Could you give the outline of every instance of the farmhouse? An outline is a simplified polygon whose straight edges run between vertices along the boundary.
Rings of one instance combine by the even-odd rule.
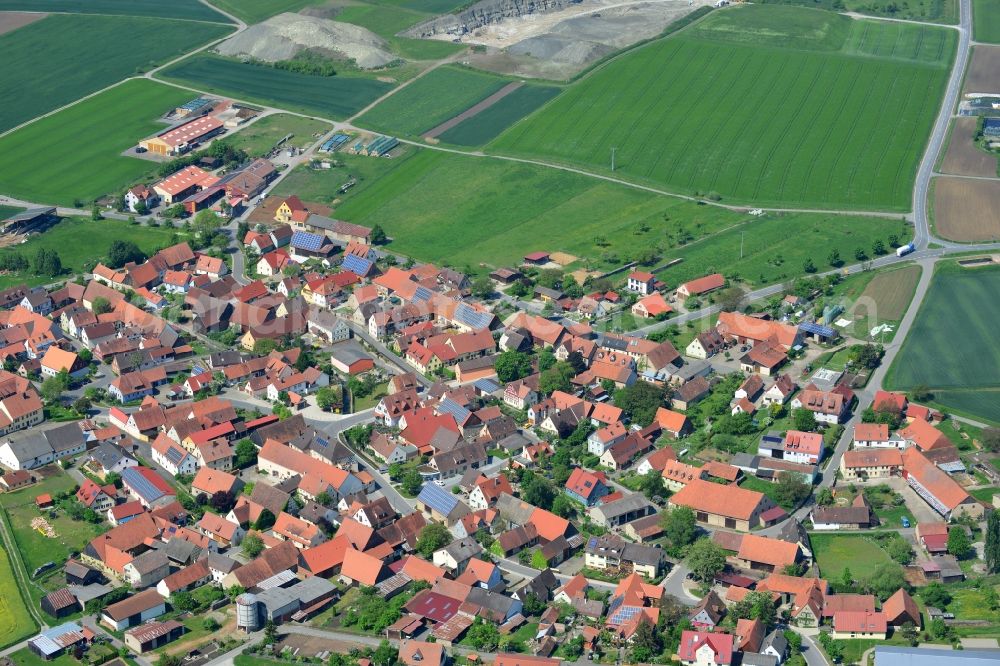
[[[223,123],[213,116],[202,116],[169,129],[153,137],[140,141],[139,146],[156,155],[167,156],[179,155],[187,152],[191,149],[192,145],[208,139],[223,131]]]
[[[858,449],[845,452],[841,460],[840,468],[845,480],[877,478],[884,478],[900,474],[904,462],[901,452],[896,449]]]
[[[940,469],[915,447],[909,447],[902,453],[903,467],[903,476],[911,487],[936,511],[946,519],[962,516],[968,516],[978,519],[984,516],[985,506],[971,496],[953,479],[946,473]]]
[[[214,186],[219,181],[218,177],[195,166],[187,166],[164,179],[153,186],[153,190],[162,200],[165,205],[171,205],[186,198],[200,190]]]
[[[636,271],[629,274],[627,282],[627,290],[635,292],[644,295],[649,295],[655,291],[656,278],[652,273],[641,271]]]
[[[801,343],[801,333],[797,327],[772,320],[742,314],[735,312],[720,312],[716,329],[723,339],[732,343],[754,345],[762,342],[769,341],[778,345],[785,351]]]
[[[802,464],[817,464],[822,456],[823,444],[823,435],[816,433],[812,433],[790,430],[782,438],[780,433],[770,432],[763,436],[758,446],[758,454]]]
[[[735,485],[722,485],[696,478],[692,480],[670,498],[669,502],[671,506],[685,506],[693,510],[698,521],[709,525],[748,532],[760,523],[761,514],[775,505],[762,493],[741,488]]]
[[[850,403],[841,392],[821,391],[814,388],[806,388],[793,398],[791,404],[794,409],[804,409],[813,412],[815,418],[818,422],[830,424],[837,424],[845,419],[849,411]]]
[[[697,296],[722,288],[725,283],[724,275],[716,273],[692,280],[681,285],[677,288],[676,292],[679,297],[685,299],[690,297]]]
[[[668,314],[673,311],[672,306],[668,305],[662,294],[655,292],[640,299],[632,306],[631,311],[634,316],[645,318],[654,318]]]

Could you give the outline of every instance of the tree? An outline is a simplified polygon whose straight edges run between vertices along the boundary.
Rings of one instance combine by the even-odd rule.
[[[740,601],[733,605],[732,610],[739,619],[758,619],[766,627],[773,625],[777,618],[775,605],[770,593],[759,591],[751,591]]]
[[[499,643],[500,635],[498,627],[495,624],[486,622],[478,616],[468,631],[468,638],[473,647],[479,650],[487,652],[493,652],[498,647]]]
[[[100,207],[95,204],[92,208],[91,213],[91,221],[100,221],[103,217]]]
[[[571,390],[571,378],[576,374],[571,365],[566,362],[557,362],[555,365],[542,373],[539,378],[539,388],[540,392],[547,395],[557,391],[567,392]]]
[[[113,309],[109,301],[105,297],[99,296],[92,299],[92,312],[96,315],[108,313]]]
[[[955,526],[950,528],[948,535],[947,548],[949,553],[957,558],[962,559],[968,555],[971,549],[971,542],[963,526]]]
[[[900,635],[912,646],[918,645],[918,631],[913,622],[907,620],[900,628]]]
[[[257,460],[258,451],[256,447],[250,439],[244,438],[239,441],[236,446],[234,452],[234,463],[236,467],[242,469],[256,464]]]
[[[521,498],[526,502],[533,505],[547,510],[551,510],[556,494],[554,489],[549,481],[543,477],[538,475],[532,475],[526,478],[522,478],[521,483]]]
[[[68,388],[68,384],[58,376],[52,376],[45,379],[42,383],[40,389],[40,394],[47,404],[53,404],[59,400],[63,392]]]
[[[227,513],[233,507],[234,503],[233,494],[229,491],[220,490],[212,495],[211,500],[211,504],[214,509],[221,514]]]
[[[242,553],[247,557],[252,559],[257,557],[264,549],[264,543],[260,536],[256,534],[248,534],[243,540],[241,546]]]
[[[666,396],[663,388],[644,381],[637,381],[633,385],[614,391],[614,404],[621,409],[633,422],[645,426],[652,422],[658,409],[663,406]]]
[[[693,543],[697,536],[698,531],[694,511],[687,507],[678,506],[666,513],[662,521],[665,536],[670,545],[670,549],[675,553],[679,553],[684,548]]]
[[[86,414],[91,408],[92,404],[90,400],[86,397],[81,397],[73,402],[73,409],[79,414]]]
[[[876,256],[880,256],[886,254],[886,250],[885,245],[882,240],[875,240],[872,246],[872,254]]]
[[[149,212],[147,204],[145,200],[139,199],[134,205],[134,212],[140,215],[144,215]]]
[[[529,282],[523,279],[520,279],[511,284],[507,289],[506,294],[514,298],[523,298],[531,293],[531,286]]]
[[[51,250],[44,248],[39,248],[33,259],[32,268],[37,275],[54,276],[60,275],[63,271],[61,260],[58,254],[55,250]]]
[[[815,273],[817,269],[812,259],[808,257],[803,263],[803,271],[810,274]]]
[[[742,310],[744,304],[745,294],[744,290],[735,284],[718,293],[715,299],[723,311],[735,312]]]
[[[985,542],[984,549],[984,559],[988,572],[992,574],[1000,571],[1000,513],[995,511],[990,514],[988,520],[984,538]]]
[[[941,609],[946,608],[953,598],[945,587],[939,582],[933,582],[922,589],[921,596],[927,605]]]
[[[864,583],[864,587],[871,593],[877,595],[880,599],[885,600],[899,589],[906,586],[906,582],[902,570],[897,563],[887,563],[879,566],[868,578]]]
[[[543,349],[538,352],[537,358],[538,360],[538,368],[539,372],[543,372],[556,364],[557,360],[551,349]],[[574,365],[574,370],[579,373],[576,369]]]
[[[174,609],[180,611],[193,611],[198,605],[196,601],[193,597],[190,592],[182,591],[170,595],[170,602]]]
[[[914,402],[925,402],[933,398],[933,394],[930,389],[926,384],[919,384],[911,389],[908,395],[909,399]]]
[[[403,476],[401,480],[401,487],[408,495],[415,495],[420,492],[423,485],[423,479],[418,470],[410,468]]]
[[[316,395],[317,405],[325,411],[329,411],[333,407],[342,405],[342,398],[336,390],[328,386],[318,389]]]
[[[497,356],[494,366],[496,372],[499,380],[504,383],[508,383],[524,377],[530,374],[532,369],[531,358],[528,354],[521,352],[511,350],[503,352]]]
[[[686,563],[697,578],[706,583],[710,581],[725,568],[726,562],[725,552],[709,538],[702,538],[694,542],[687,554]]]
[[[531,561],[531,567],[541,570],[548,568],[548,561],[540,549],[536,549],[532,552]]]
[[[888,543],[886,547],[887,554],[895,561],[904,565],[908,564],[912,561],[914,553],[912,548],[906,540],[902,538],[893,538]]]
[[[271,645],[275,643],[277,639],[277,627],[273,620],[269,618],[266,622],[264,628],[264,637],[263,642],[267,645]]]
[[[333,499],[329,493],[325,491],[323,491],[316,496],[315,500],[319,505],[324,506],[329,506],[333,501]]]
[[[433,522],[426,525],[420,531],[416,546],[417,551],[426,558],[430,558],[434,552],[447,545],[452,540],[452,536],[445,524]]]
[[[784,509],[789,510],[795,507],[808,497],[812,489],[810,485],[804,481],[800,475],[795,473],[780,473],[776,484],[774,497],[776,502]]]
[[[630,655],[632,663],[648,663],[652,661],[654,657],[659,655],[663,648],[660,633],[656,631],[652,622],[644,617],[639,623],[631,640],[631,646]]]
[[[1000,428],[988,427],[983,429],[981,438],[982,445],[989,451],[993,453],[1000,452]]]
[[[202,623],[203,628],[209,632],[213,632],[219,629],[221,625],[215,618],[211,617],[206,617]]]
[[[266,508],[263,508],[254,524],[255,528],[259,531],[264,531],[270,529],[276,523],[276,517],[273,512]]]
[[[854,582],[852,573],[848,567],[845,567],[841,575],[841,580],[842,586],[846,589],[851,589]]]
[[[820,489],[816,496],[816,503],[821,506],[828,506],[833,504],[834,500],[832,492],[829,488],[825,487]]]
[[[488,299],[494,292],[494,286],[492,280],[486,275],[479,275],[472,283],[470,289],[473,296],[482,299]]]
[[[831,266],[836,267],[843,265],[843,261],[840,254],[839,250],[833,248],[828,256],[828,262]]]
[[[809,410],[801,408],[793,411],[793,421],[796,430],[811,432],[815,430],[817,425],[815,415]]]
[[[565,495],[561,493],[553,499],[551,511],[558,516],[565,518],[570,518],[574,516],[576,512],[576,508],[573,502]]]
[[[277,342],[272,339],[265,338],[256,340],[253,346],[253,353],[259,356],[265,356],[269,354],[277,348]]]
[[[652,499],[655,497],[667,497],[667,490],[663,482],[663,477],[661,472],[655,469],[651,469],[641,478],[639,488],[647,498]]]
[[[880,364],[884,353],[884,347],[869,343],[861,345],[854,345],[848,349],[848,359],[854,363],[868,369],[874,369]]]
[[[108,252],[108,265],[112,268],[120,268],[130,262],[140,263],[146,260],[146,256],[134,242],[125,240],[114,240],[111,245]]]
[[[386,243],[388,239],[384,230],[379,224],[375,224],[372,228],[370,235],[370,242],[377,245]]]

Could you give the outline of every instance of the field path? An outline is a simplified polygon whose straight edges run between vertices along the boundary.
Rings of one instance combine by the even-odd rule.
[[[506,85],[498,91],[465,110],[461,113],[453,117],[427,132],[423,136],[424,139],[434,138],[445,132],[467,119],[475,116],[493,105],[522,86],[523,82],[513,82]]]

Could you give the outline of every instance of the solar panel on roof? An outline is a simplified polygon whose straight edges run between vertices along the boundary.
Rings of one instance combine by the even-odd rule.
[[[451,398],[446,398],[438,404],[438,412],[451,414],[458,423],[462,423],[470,414],[469,410],[450,399]]]
[[[291,243],[293,247],[310,251],[318,251],[322,246],[325,237],[320,235],[302,231],[295,231],[292,237]]]
[[[412,301],[415,302],[419,302],[428,300],[432,296],[432,292],[427,287],[421,286],[417,286],[414,292],[414,295]]]
[[[834,329],[811,322],[806,322],[799,325],[799,330],[806,333],[819,335],[825,337],[833,337],[837,335]]]
[[[493,314],[479,311],[464,303],[460,303],[455,311],[455,319],[460,322],[475,329],[484,328],[488,326],[492,319]]]
[[[367,275],[371,268],[372,262],[364,258],[352,254],[348,254],[344,256],[341,266],[345,270],[353,272],[359,276],[363,276]]]
[[[122,473],[123,481],[132,488],[135,492],[148,501],[154,500],[164,496],[165,493],[158,488],[145,476],[134,468],[128,468]]]
[[[484,393],[492,393],[502,388],[501,385],[491,379],[485,378],[474,382],[473,386]]]
[[[639,613],[641,609],[633,606],[624,606],[609,620],[614,624],[625,624]]]
[[[458,503],[458,499],[453,495],[435,484],[429,483],[425,484],[418,497],[419,501],[442,515],[448,515]]]
[[[175,465],[179,464],[183,458],[183,455],[181,451],[174,447],[171,447],[167,452],[167,459],[171,461]]]

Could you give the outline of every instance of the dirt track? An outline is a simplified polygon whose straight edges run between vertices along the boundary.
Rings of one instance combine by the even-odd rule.
[[[942,238],[962,242],[974,242],[995,241],[1000,239],[1000,180],[984,180],[965,178],[939,177],[935,179],[934,200],[935,219],[938,233]]]
[[[15,12],[0,12],[0,35],[10,32],[44,18],[49,14],[41,13]]]
[[[478,103],[467,109],[460,114],[448,120],[427,132],[423,135],[425,139],[430,139],[435,138],[463,121],[476,115],[495,104],[502,99],[524,84],[520,82],[513,82],[508,84],[499,90]]]
[[[963,88],[963,93],[1000,93],[1000,46],[992,46],[976,45],[973,50],[973,56],[970,63]]]
[[[942,173],[967,176],[997,177],[997,158],[981,150],[974,144],[973,139],[977,124],[977,118],[971,117],[961,117],[956,119],[948,149],[940,169]]]

